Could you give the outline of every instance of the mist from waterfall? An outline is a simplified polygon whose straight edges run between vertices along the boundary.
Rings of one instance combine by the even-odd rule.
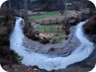
[[[93,51],[94,47],[93,48],[93,43],[88,40],[85,36],[84,32],[83,31],[83,25],[88,21],[81,22],[78,24],[77,24],[75,32],[76,37],[80,40],[81,44],[81,45],[72,52],[72,54],[66,57],[60,57],[60,56],[52,58],[53,57],[47,56],[44,54],[40,54],[30,50],[29,51],[27,47],[26,49],[23,45],[23,40],[25,36],[23,33],[22,27],[21,26],[23,19],[18,17],[16,20],[15,26],[13,31],[10,36],[10,49],[14,50],[16,53],[22,57],[24,58],[21,60],[21,63],[27,66],[37,66],[42,69],[47,69],[45,70],[50,71],[54,69],[56,70],[68,67],[68,66],[77,62],[83,61],[84,59],[88,58]]]

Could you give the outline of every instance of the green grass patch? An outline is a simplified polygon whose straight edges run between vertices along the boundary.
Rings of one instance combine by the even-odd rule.
[[[36,20],[44,19],[45,18],[57,15],[60,13],[57,11],[53,11],[51,12],[44,12],[44,13],[40,15],[30,16],[29,19]]]
[[[57,32],[59,28],[60,30],[62,26],[61,24],[51,24],[49,25],[37,25],[36,27],[37,31],[41,32],[42,33],[56,33],[56,30]],[[61,33],[57,33],[55,36],[50,38],[50,42],[51,41],[54,43],[56,43],[64,41],[64,40],[66,37],[66,35]]]
[[[62,25],[61,24],[57,24],[51,25],[53,24],[49,25],[37,25],[36,29],[38,30],[36,31],[43,32],[52,32],[56,31],[62,27]]]
[[[60,35],[58,36],[52,37],[51,40],[55,43],[61,42],[64,41],[64,40],[66,36],[64,35]]]

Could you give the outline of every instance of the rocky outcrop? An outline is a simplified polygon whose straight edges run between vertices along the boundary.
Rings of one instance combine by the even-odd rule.
[[[86,34],[96,34],[96,15],[91,18],[89,20],[83,27],[84,27],[84,30]]]
[[[70,32],[70,28],[73,26],[74,26],[79,23],[79,19],[74,17],[70,17],[69,20],[68,18],[66,24],[64,24],[64,30],[67,36]]]
[[[31,21],[27,18],[24,18],[25,25],[23,29],[24,34],[29,38],[33,40],[37,40],[35,41],[39,40],[39,32],[38,31],[34,31],[34,28]]]
[[[96,15],[95,14],[93,15],[88,19],[88,18],[89,16],[84,18],[83,16],[82,20],[85,20],[87,19],[90,20],[83,26],[84,28],[85,33],[89,36],[91,36],[91,40],[96,43]],[[75,26],[77,23],[78,25],[79,19],[77,18],[71,17],[73,18],[69,18],[67,21],[67,23],[64,28],[66,34],[68,35],[70,32],[70,27]]]
[[[88,22],[83,26],[84,28],[85,33],[92,37],[91,40],[96,43],[96,15],[94,15],[94,16],[90,18]]]

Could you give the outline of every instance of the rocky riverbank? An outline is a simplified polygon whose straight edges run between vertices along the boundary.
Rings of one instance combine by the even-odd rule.
[[[45,45],[40,43],[39,41],[35,41],[31,40],[26,37],[25,38],[23,42],[23,44],[25,47],[30,49],[38,53],[39,53],[43,54],[41,53],[46,54],[52,55],[55,56],[53,55],[58,56],[66,56],[70,55],[72,51],[81,45],[81,44],[77,37],[74,35],[75,31],[75,27],[71,28],[71,31],[69,35],[68,40],[65,40],[61,43],[53,44],[49,43]]]

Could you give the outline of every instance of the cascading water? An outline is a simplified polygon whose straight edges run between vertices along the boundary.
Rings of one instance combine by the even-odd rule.
[[[23,31],[21,25],[21,21],[23,21],[23,19],[18,17],[16,21],[14,29],[10,37],[10,48],[15,51],[18,55],[22,56],[23,58],[21,62],[21,63],[26,65],[29,66],[35,66],[33,65],[37,66],[42,69],[46,69],[46,70],[50,71],[54,69],[57,70],[63,68],[65,68],[74,63],[82,61],[87,58],[89,57],[93,50],[93,43],[88,40],[85,36],[82,27],[83,29],[83,25],[87,22],[85,21],[86,22],[81,22],[76,26],[75,35],[80,41],[81,43],[81,45],[73,51],[70,55],[66,57],[62,57],[58,56],[53,58],[44,54],[37,53],[33,51],[27,49],[29,48],[25,48],[25,46],[23,46],[23,40],[25,36],[23,33]]]

